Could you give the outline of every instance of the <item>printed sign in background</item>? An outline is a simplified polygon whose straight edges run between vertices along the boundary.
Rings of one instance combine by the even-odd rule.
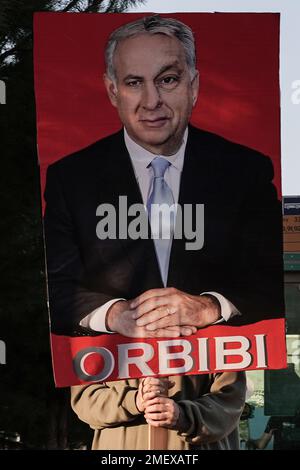
[[[284,252],[288,253],[290,261],[298,261],[299,265],[300,253],[300,197],[289,196],[284,198],[284,212],[283,223],[284,245]],[[300,267],[298,264],[298,270]],[[292,255],[296,255],[293,257]]]

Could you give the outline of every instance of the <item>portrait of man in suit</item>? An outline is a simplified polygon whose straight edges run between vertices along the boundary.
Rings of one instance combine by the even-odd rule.
[[[105,51],[106,69],[104,84],[112,106],[116,108],[123,126],[121,130],[48,166],[45,195],[46,207],[44,220],[51,322],[51,331],[59,335],[93,335],[116,332],[129,337],[174,337],[193,334],[196,330],[213,324],[244,325],[267,319],[283,317],[281,206],[273,181],[274,172],[271,159],[257,151],[190,125],[190,117],[199,95],[199,73],[197,69],[194,38],[191,29],[180,21],[154,15],[123,25],[111,34]],[[153,232],[152,207],[165,203],[169,207],[190,207],[190,224],[197,219],[197,207],[203,207],[203,243],[200,249],[187,249],[188,237],[184,229],[181,237],[174,237],[178,208],[168,220],[169,238],[119,236],[121,210],[120,199],[126,197],[127,209],[137,204],[145,208],[146,220]],[[117,212],[115,236],[99,237],[100,207],[107,204]],[[128,212],[128,224],[135,218]]]
[[[48,165],[45,195],[46,207],[44,221],[51,324],[51,332],[57,335],[76,336],[108,334],[118,333],[131,338],[171,338],[190,335],[210,325],[246,325],[283,316],[281,222],[281,206],[273,181],[273,166],[270,158],[255,150],[191,125],[190,120],[201,89],[196,61],[194,34],[189,26],[175,18],[148,15],[122,25],[111,33],[106,46],[104,84],[111,104],[117,111],[122,124],[119,131]],[[92,449],[147,449],[149,426],[167,429],[165,448],[176,450],[199,449],[237,449],[239,445],[237,425],[244,406],[245,392],[245,372],[226,372],[221,373],[154,378],[121,380],[102,383],[86,383],[72,387],[72,406],[79,418],[95,429]],[[154,212],[161,207],[169,209],[165,212]],[[141,208],[138,221],[136,208]]]

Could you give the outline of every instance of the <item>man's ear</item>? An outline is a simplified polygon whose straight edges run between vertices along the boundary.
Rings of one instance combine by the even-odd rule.
[[[193,104],[194,107],[196,103],[198,98],[199,90],[199,72],[197,69],[193,79],[192,80],[191,84],[192,88]]]
[[[103,77],[105,87],[109,98],[111,103],[114,107],[117,107],[117,90],[116,83],[110,78],[109,78],[107,74],[104,74]]]

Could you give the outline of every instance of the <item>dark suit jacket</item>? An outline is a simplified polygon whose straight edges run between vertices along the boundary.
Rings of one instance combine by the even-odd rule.
[[[242,312],[242,316],[230,320],[231,324],[245,324],[264,319],[284,316],[282,269],[282,222],[281,205],[277,198],[276,190],[272,183],[273,169],[270,159],[256,151],[234,143],[210,133],[190,127],[180,187],[179,204],[204,204],[205,235],[203,248],[198,251],[185,251],[186,240],[173,240],[167,285],[195,295],[208,291],[215,291],[224,295]],[[110,240],[98,240],[96,233],[96,226],[100,219],[95,212],[99,204],[109,203],[117,207],[119,195],[128,195],[128,205],[143,202],[123,137],[123,130],[49,166],[45,195],[47,205],[44,219],[52,332],[59,334],[76,334],[80,320],[89,313],[109,300],[120,296],[130,300],[148,289],[163,287],[152,240]]]

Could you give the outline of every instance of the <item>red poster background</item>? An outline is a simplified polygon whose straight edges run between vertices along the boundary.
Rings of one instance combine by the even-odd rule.
[[[189,25],[195,34],[197,49],[197,62],[200,73],[200,95],[191,120],[195,126],[214,132],[234,141],[256,149],[271,157],[275,168],[275,183],[279,194],[281,194],[280,163],[280,105],[279,82],[279,14],[243,13],[197,13],[181,14],[160,15],[174,17]],[[102,81],[104,70],[104,48],[110,32],[121,25],[146,15],[142,14],[111,14],[37,13],[34,22],[35,86],[37,110],[38,146],[41,169],[41,183],[43,192],[46,167],[54,161],[120,129],[121,125],[117,113],[108,100]]]

